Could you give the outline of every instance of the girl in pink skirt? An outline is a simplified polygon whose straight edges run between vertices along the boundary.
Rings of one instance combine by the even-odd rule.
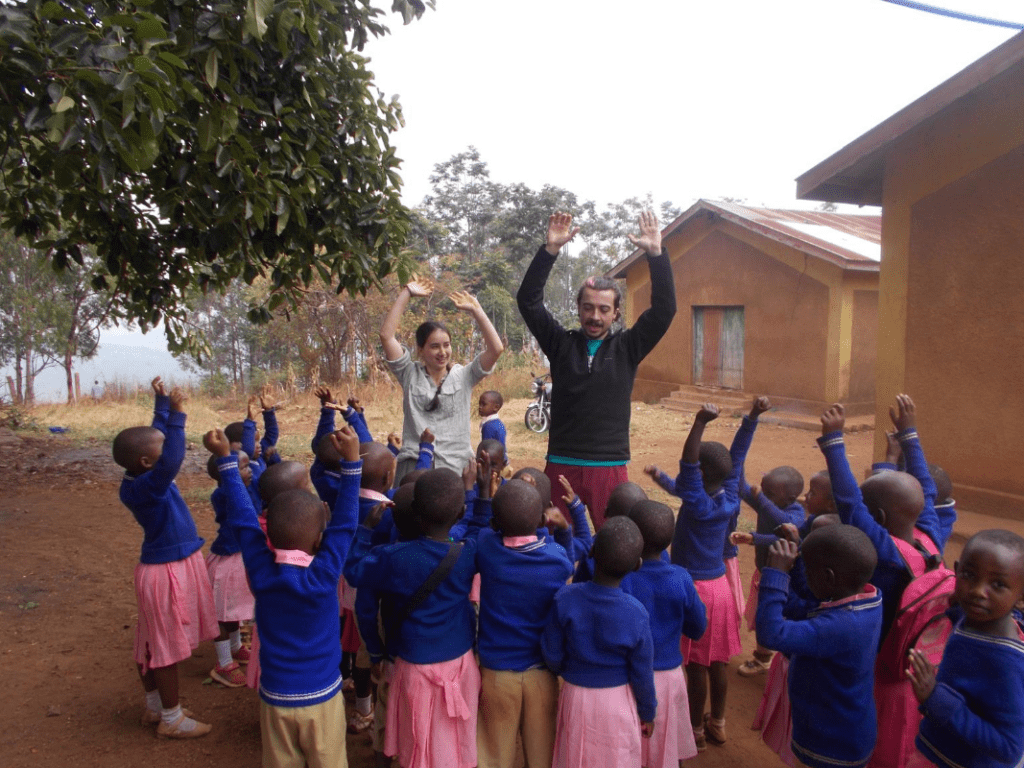
[[[253,620],[255,601],[250,589],[243,564],[240,545],[226,524],[227,514],[227,496],[219,486],[210,497],[219,531],[206,559],[206,565],[213,592],[214,602],[220,633],[214,643],[218,661],[209,676],[227,687],[236,688],[246,686],[246,675],[240,667],[250,662],[250,650],[241,645],[240,622]],[[247,454],[240,451],[235,453],[238,459],[239,473],[246,488],[251,484],[252,472]],[[220,478],[215,456],[211,456],[208,466],[208,474],[219,483]]]
[[[642,739],[652,737],[657,704],[653,669],[654,653],[649,614],[640,602],[619,587],[624,577],[640,566],[644,543],[640,530],[630,518],[620,516],[608,519],[594,539],[594,580],[565,586],[556,595],[550,619],[542,637],[542,650],[547,667],[565,680],[559,698],[553,768],[632,768],[642,761]]]
[[[185,739],[200,737],[211,731],[211,725],[195,721],[179,704],[177,663],[188,658],[201,642],[217,636],[216,618],[209,579],[200,551],[204,541],[198,535],[191,515],[173,480],[185,456],[184,411],[185,394],[176,387],[168,397],[159,376],[152,383],[156,397],[152,427],[131,427],[119,433],[113,442],[113,458],[126,470],[119,496],[145,532],[139,561],[134,576],[139,615],[133,651],[145,692],[144,724],[157,724],[157,737]]]

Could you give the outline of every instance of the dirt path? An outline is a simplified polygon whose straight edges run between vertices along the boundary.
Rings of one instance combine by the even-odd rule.
[[[26,439],[0,449],[0,534],[4,543],[0,565],[0,662],[4,684],[0,713],[5,726],[0,733],[0,763],[11,768],[47,766],[211,766],[237,768],[260,765],[258,702],[255,692],[203,684],[216,660],[211,642],[180,666],[182,702],[215,726],[212,735],[192,743],[161,742],[139,724],[141,692],[131,655],[136,608],[131,580],[142,533],[116,498],[120,475],[104,443],[75,447],[66,438]],[[730,675],[727,746],[711,748],[691,764],[708,767],[782,765],[748,728],[760,699],[764,678],[746,679]],[[638,404],[634,407],[632,478],[651,490],[651,496],[669,501],[642,473],[643,465],[654,462],[673,475],[688,423],[680,414]],[[807,476],[824,467],[813,433],[765,425],[758,430],[748,463],[748,477],[752,482],[771,467],[791,463]],[[179,476],[179,486],[191,507],[201,535],[211,542],[215,532],[208,496],[214,486],[205,473],[205,455],[193,449]],[[516,466],[542,466],[546,438],[527,432],[521,423],[527,400],[508,402],[502,415],[509,428],[509,452]],[[280,418],[284,434],[311,435],[317,414],[285,411]],[[372,761],[367,735],[349,736],[349,763],[355,768],[370,768]],[[863,467],[870,463],[871,433],[861,433],[848,439],[852,466]],[[367,416],[375,435],[397,428],[401,416],[368,410]],[[734,419],[711,423],[706,437],[729,443],[738,423]],[[746,547],[739,562],[745,585],[753,566],[752,550]],[[752,648],[753,636],[744,636],[744,649]]]

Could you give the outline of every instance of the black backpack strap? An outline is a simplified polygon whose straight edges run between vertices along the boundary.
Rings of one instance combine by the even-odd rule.
[[[449,575],[460,556],[464,546],[464,542],[459,542],[450,545],[446,555],[412,596],[406,604],[397,622],[398,625],[402,624],[436,589]]]
[[[941,556],[929,552],[915,536],[913,540],[913,545],[917,551],[921,554],[925,562],[925,572],[929,572],[936,569],[942,564]]]

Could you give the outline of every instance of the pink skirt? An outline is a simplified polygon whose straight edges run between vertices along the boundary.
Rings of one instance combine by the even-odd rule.
[[[746,608],[744,615],[748,631],[754,631],[756,627],[756,615],[758,602],[759,586],[761,575],[760,571],[755,569],[751,577],[749,592],[747,597]]]
[[[214,639],[219,633],[209,577],[201,553],[197,551],[185,559],[162,564],[137,564],[134,574],[135,590],[139,613],[134,642],[134,657],[145,673],[151,668],[167,667],[190,657],[192,652],[202,641]]]
[[[713,662],[728,662],[731,656],[741,653],[742,649],[739,633],[740,616],[737,612],[734,596],[726,574],[712,580],[694,580],[695,588],[705,606],[707,615],[707,629],[702,638],[691,642],[686,660],[687,664],[694,663],[707,667]]]
[[[776,653],[773,658],[767,675],[764,692],[751,729],[761,730],[761,739],[787,765],[793,768],[799,764],[791,748],[792,732],[792,714],[788,691],[788,676],[789,660],[781,653]]]
[[[260,645],[258,633],[258,627],[254,624],[252,628],[252,636],[250,652],[250,661],[246,668],[246,683],[247,687],[258,690],[259,686],[261,668],[259,659]]]
[[[631,687],[627,684],[612,688],[583,688],[564,681],[559,698],[554,755],[552,768],[621,768],[640,764],[642,740],[636,702]]]
[[[479,573],[474,575],[469,596],[470,601],[479,605],[480,601],[480,592],[481,578]]]
[[[214,603],[218,622],[226,622],[247,621],[253,619],[255,601],[248,584],[241,553],[225,556],[209,553],[206,559],[206,566],[213,592]]]
[[[671,670],[655,671],[654,676],[657,700],[657,707],[652,738],[641,738],[641,767],[646,768],[678,768],[678,761],[695,757],[697,753],[690,719],[686,683],[681,666]]]
[[[728,581],[734,597],[738,617],[742,617],[745,613],[746,609],[746,605],[737,556],[723,560],[726,567],[726,577]]]
[[[344,617],[344,624],[341,637],[342,652],[355,654],[359,651],[362,641],[359,633],[356,616],[353,611],[346,608],[341,611]]]
[[[396,660],[388,701],[383,754],[398,757],[402,768],[472,768],[477,765],[476,726],[481,683],[479,671],[472,650],[451,661],[428,664],[413,664],[401,659]]]

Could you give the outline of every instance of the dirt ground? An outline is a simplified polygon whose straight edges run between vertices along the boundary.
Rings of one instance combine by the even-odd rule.
[[[195,742],[162,742],[139,723],[143,695],[131,657],[136,613],[132,578],[142,534],[117,497],[120,474],[104,441],[75,442],[73,436],[19,437],[0,435],[0,535],[4,544],[0,567],[0,662],[3,684],[0,764],[14,768],[33,766],[211,766],[237,768],[260,765],[258,701],[255,691],[204,684],[216,660],[212,643],[206,643],[180,666],[182,702],[215,728],[209,736]],[[728,705],[728,744],[712,747],[689,764],[707,767],[782,765],[749,728],[761,696],[764,678],[747,679],[731,674]],[[630,476],[663,502],[670,499],[641,473],[645,464],[654,463],[673,475],[690,420],[683,414],[637,403],[634,407]],[[758,431],[746,466],[751,483],[772,467],[790,463],[808,476],[825,467],[811,432],[763,424]],[[190,450],[177,480],[208,546],[216,534],[208,498],[214,483],[205,475],[205,455],[200,446]],[[528,433],[521,422],[528,400],[509,401],[501,414],[509,430],[509,454],[515,466],[542,466],[547,436]],[[297,408],[279,414],[283,434],[311,438],[318,413]],[[360,768],[373,765],[367,734],[348,737],[349,765]],[[870,462],[871,432],[848,437],[851,465],[865,468]],[[367,409],[368,422],[377,437],[400,426],[401,413]],[[729,443],[739,421],[723,418],[709,425],[706,437]],[[752,549],[744,548],[739,563],[745,585],[753,567]],[[745,510],[741,527],[753,524],[750,510]],[[754,636],[745,632],[744,647],[749,653]],[[201,436],[188,432],[195,445]],[[310,461],[306,455],[285,457]]]

